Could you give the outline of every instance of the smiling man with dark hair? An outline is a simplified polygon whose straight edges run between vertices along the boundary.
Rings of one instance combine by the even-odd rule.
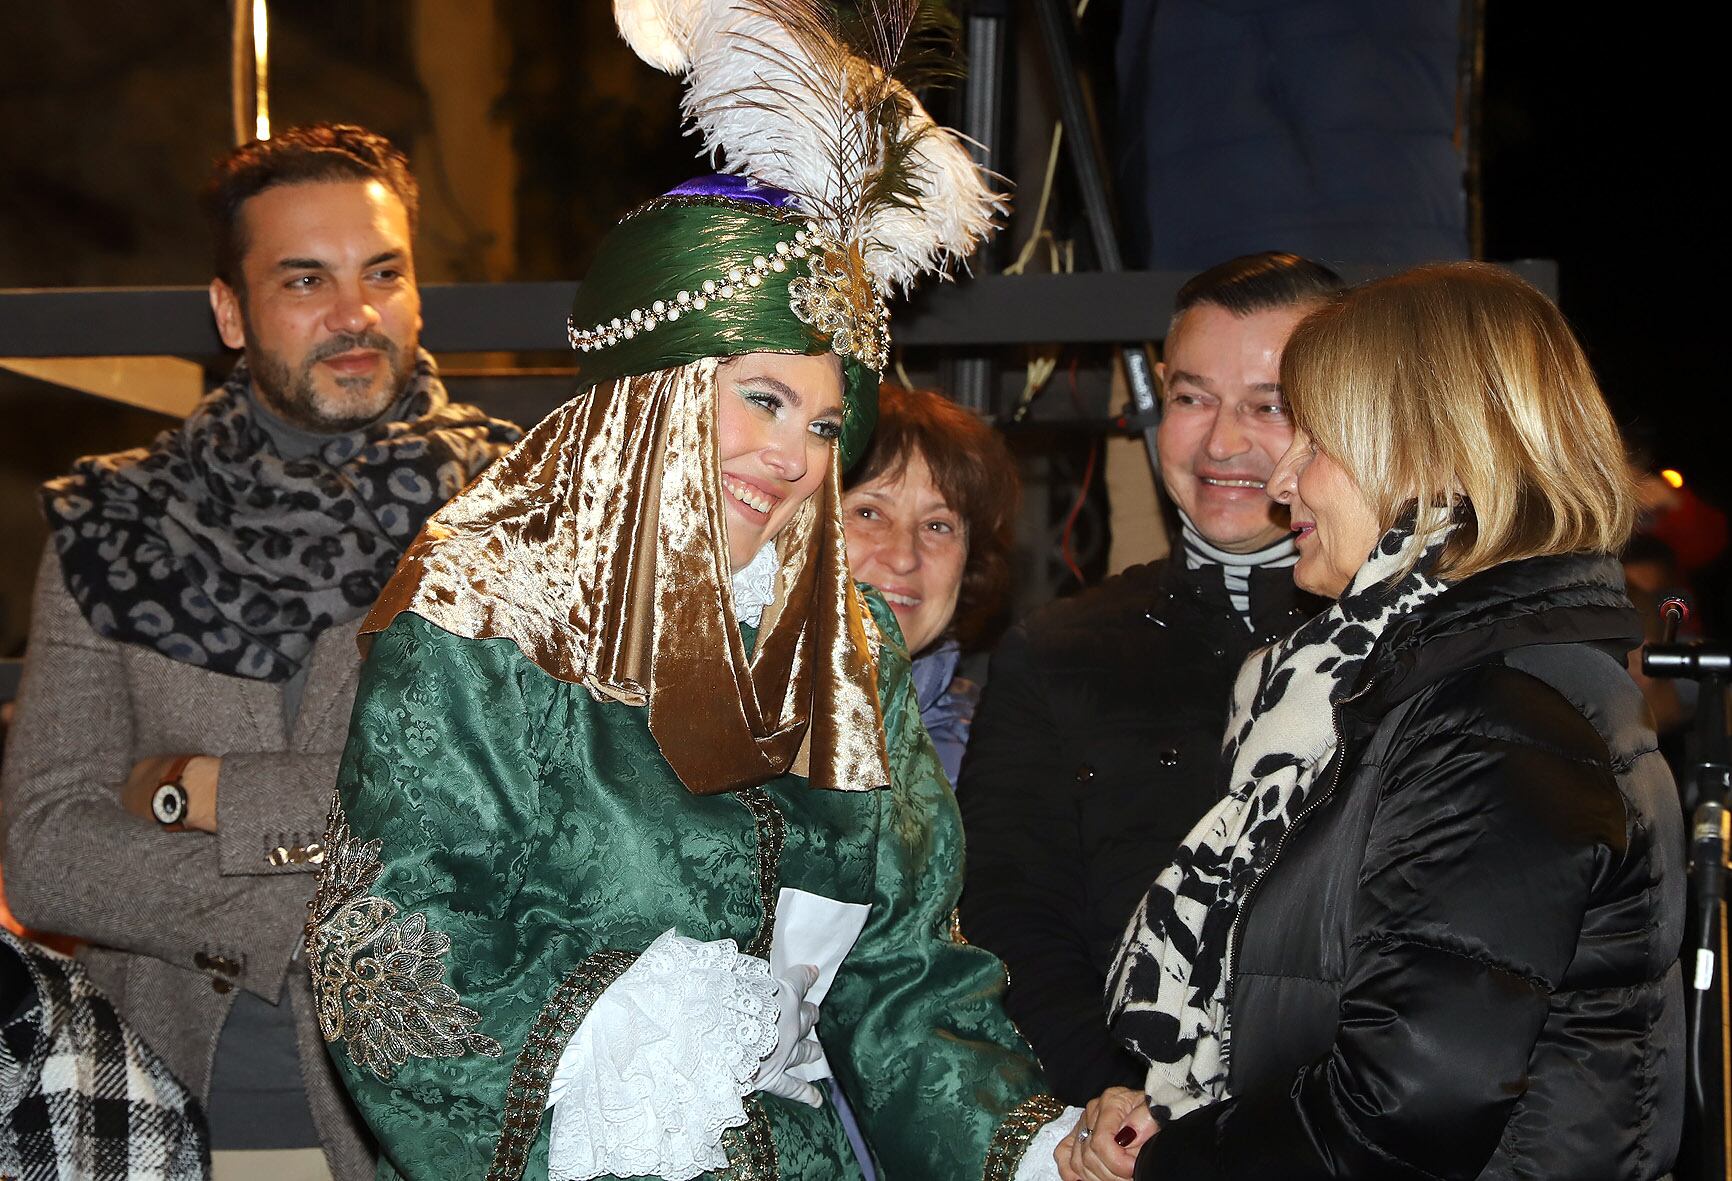
[[[406,160],[384,138],[358,127],[316,125],[243,146],[219,161],[206,196],[218,250],[210,301],[222,340],[245,353],[226,382],[148,448],[85,459],[43,490],[53,543],[41,562],[22,693],[4,768],[4,858],[8,899],[25,923],[78,938],[90,977],[207,1108],[216,1177],[371,1177],[373,1156],[330,1071],[304,970],[294,967],[356,684],[356,628],[424,520],[518,438],[517,428],[448,399],[430,356],[419,348],[421,320],[411,244],[416,197]]]
[[[1103,996],[1106,974],[1127,920],[1182,838],[1216,800],[1218,755],[1234,676],[1246,655],[1324,605],[1295,591],[1290,572],[1296,554],[1285,517],[1263,489],[1293,434],[1278,380],[1285,339],[1304,315],[1341,289],[1341,281],[1326,267],[1290,254],[1262,253],[1231,260],[1195,276],[1180,290],[1160,367],[1164,411],[1157,437],[1162,483],[1182,524],[1183,553],[1126,571],[1082,595],[1053,604],[1012,630],[995,653],[957,785],[969,849],[960,919],[967,938],[1004,958],[1011,976],[1005,1006],[1035,1049],[1060,1100],[1082,1106],[1109,1085],[1140,1085],[1146,1065],[1116,1044],[1107,1031]]]

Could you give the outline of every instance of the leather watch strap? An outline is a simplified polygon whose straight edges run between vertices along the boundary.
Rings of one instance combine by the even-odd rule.
[[[159,780],[158,787],[165,784],[179,782],[186,769],[197,755],[185,754],[176,758],[169,766],[167,770]]]

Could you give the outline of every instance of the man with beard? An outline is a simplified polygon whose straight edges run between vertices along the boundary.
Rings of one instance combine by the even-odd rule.
[[[355,686],[357,626],[423,521],[520,436],[515,427],[448,399],[430,356],[418,347],[421,319],[411,246],[419,194],[404,157],[382,137],[353,126],[313,125],[241,147],[219,162],[206,193],[218,254],[210,300],[222,340],[245,354],[225,383],[148,448],[85,460],[43,490],[53,540],[40,569],[23,687],[4,771],[4,860],[9,901],[26,924],[76,937],[91,978],[207,1108],[216,1177],[371,1177],[373,1155],[331,1072],[298,951]]]
[[[1164,411],[1157,435],[1161,479],[1182,525],[1183,553],[1124,572],[1082,595],[1050,605],[1010,632],[995,653],[957,786],[969,852],[960,915],[964,935],[1004,959],[1011,975],[1005,1007],[1036,1050],[1057,1098],[1080,1107],[1111,1085],[1141,1086],[1147,1065],[1114,1042],[1107,1030],[1103,996],[1107,972],[1127,921],[1188,830],[1219,798],[1218,759],[1234,678],[1245,657],[1325,605],[1296,591],[1290,574],[1296,555],[1284,510],[1275,511],[1262,486],[1293,436],[1278,384],[1281,351],[1297,321],[1343,286],[1328,268],[1290,254],[1263,253],[1233,259],[1194,276],[1179,292],[1159,371]]]

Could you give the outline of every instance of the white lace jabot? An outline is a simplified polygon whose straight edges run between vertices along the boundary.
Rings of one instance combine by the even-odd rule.
[[[779,571],[775,544],[773,540],[764,545],[746,566],[732,576],[732,590],[735,614],[738,621],[754,627],[759,625],[765,608],[773,601],[776,578]]]
[[[551,1082],[547,1105],[553,1109],[548,1150],[549,1181],[584,1181],[603,1176],[652,1176],[682,1181],[728,1166],[721,1133],[747,1122],[742,1098],[752,1090],[755,1071],[778,1042],[776,986],[765,960],[740,954],[731,939],[701,943],[670,930],[662,935],[600,995],[564,1049]]]

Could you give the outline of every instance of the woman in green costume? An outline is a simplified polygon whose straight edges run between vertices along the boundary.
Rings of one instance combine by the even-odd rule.
[[[690,78],[689,114],[738,175],[691,183],[632,212],[604,242],[572,311],[583,389],[425,527],[363,629],[371,635],[307,941],[322,1027],[344,1081],[382,1146],[381,1176],[841,1178],[860,1173],[840,1120],[815,1084],[830,1077],[848,1099],[882,1178],[1052,1178],[1048,1141],[1068,1127],[1000,1004],[1002,966],[951,935],[962,862],[958,814],[913,699],[907,654],[888,606],[850,580],[841,537],[839,475],[869,435],[889,335],[882,290],[968,248],[990,226],[995,200],[949,135],[934,127],[883,64],[846,56],[810,4],[745,0],[619,3],[622,29],[639,53]],[[804,116],[824,70],[860,144],[853,172],[803,160],[784,137],[767,157],[737,144],[770,142]],[[905,170],[888,205],[863,197],[891,159]],[[775,94],[742,97],[741,58]],[[807,183],[814,166],[856,197]]]

